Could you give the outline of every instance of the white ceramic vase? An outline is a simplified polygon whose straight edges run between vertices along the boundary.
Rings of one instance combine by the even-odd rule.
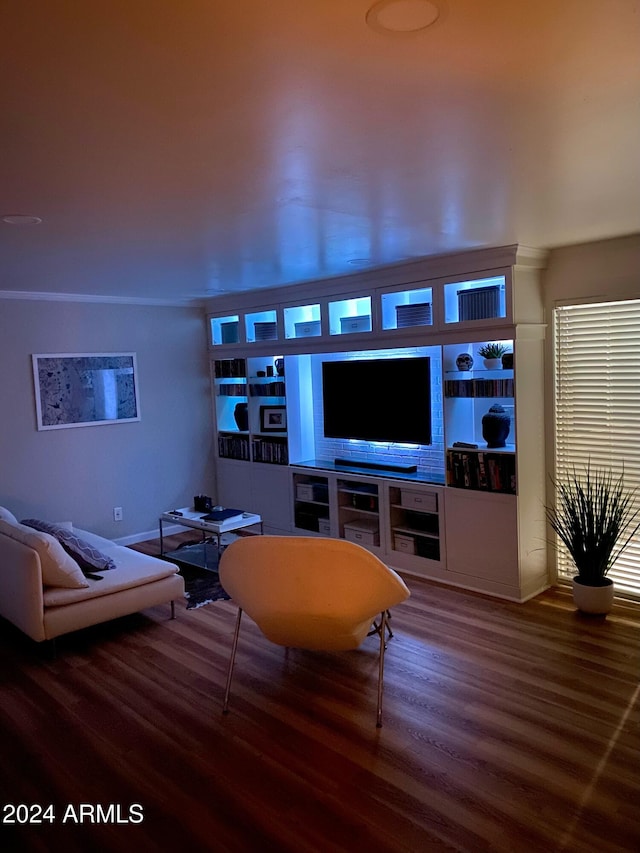
[[[575,604],[581,612],[596,615],[603,615],[609,613],[613,607],[614,593],[614,587],[613,582],[606,577],[604,586],[590,586],[579,582],[577,576],[573,578],[573,599]]]

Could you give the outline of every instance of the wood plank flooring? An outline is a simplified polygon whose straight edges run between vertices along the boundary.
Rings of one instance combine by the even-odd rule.
[[[220,713],[236,610],[232,602],[218,602],[190,612],[178,601],[173,622],[167,605],[60,639],[55,660],[4,622],[0,626],[0,803],[55,805],[54,824],[0,826],[0,849],[32,851],[281,851],[285,853],[463,851],[612,853],[640,850],[639,768],[640,742],[640,606],[619,601],[606,619],[577,615],[567,590],[552,590],[521,606],[407,577],[413,597],[393,611],[394,632],[387,654],[383,729],[375,729],[376,639],[371,637],[358,651],[335,655],[282,649],[268,643],[247,618],[241,634],[229,716]],[[120,808],[106,824],[64,816],[68,804]],[[142,806],[142,823],[126,822],[133,803]],[[137,547],[157,554],[157,540]]]

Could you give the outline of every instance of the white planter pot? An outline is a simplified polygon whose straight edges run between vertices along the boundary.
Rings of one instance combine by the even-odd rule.
[[[604,586],[589,586],[579,582],[576,576],[573,579],[573,599],[575,604],[581,612],[597,615],[603,615],[609,613],[613,607],[614,593],[614,587],[613,582],[609,579],[605,579],[606,582]]]
[[[483,361],[485,369],[492,370],[502,369],[502,363],[501,358],[489,359],[485,358]]]

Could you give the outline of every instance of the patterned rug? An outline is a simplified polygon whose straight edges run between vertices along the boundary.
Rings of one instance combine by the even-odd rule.
[[[187,600],[187,609],[195,609],[218,600],[229,600],[230,596],[222,588],[217,570],[218,560],[217,546],[213,543],[208,541],[204,543],[186,543],[175,551],[164,554],[173,562],[178,564],[181,574],[185,581],[185,596]],[[221,551],[226,544],[223,537]]]
[[[187,600],[187,610],[198,608],[218,600],[229,600],[230,596],[225,592],[220,583],[218,573],[214,571],[195,568],[191,566],[180,565],[180,572],[185,580],[185,596]]]

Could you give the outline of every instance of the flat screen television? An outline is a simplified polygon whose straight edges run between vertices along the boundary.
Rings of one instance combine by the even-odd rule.
[[[421,445],[431,445],[431,410],[430,359],[426,357],[330,361],[322,362],[324,431],[325,437],[332,438]]]

